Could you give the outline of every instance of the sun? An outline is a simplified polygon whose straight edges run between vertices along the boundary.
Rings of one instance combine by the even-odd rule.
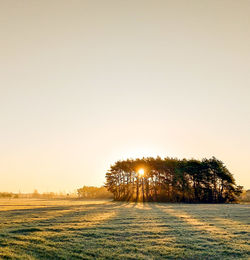
[[[138,170],[138,174],[141,176],[145,175],[144,174],[144,168],[143,170],[142,168]]]

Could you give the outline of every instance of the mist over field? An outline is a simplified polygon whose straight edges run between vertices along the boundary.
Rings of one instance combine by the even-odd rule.
[[[248,259],[250,255],[250,229],[249,225],[250,205],[217,204],[175,204],[153,203],[133,203],[105,201],[54,200],[22,199],[4,200],[0,199],[0,258],[9,259],[141,259]]]

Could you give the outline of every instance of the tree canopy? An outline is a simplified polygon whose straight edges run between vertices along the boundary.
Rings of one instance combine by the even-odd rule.
[[[114,165],[111,165],[110,169],[106,174],[106,187],[113,195],[115,200],[130,201],[150,201],[173,202],[189,202],[216,203],[235,202],[242,191],[242,186],[237,186],[233,176],[226,167],[223,162],[214,157],[207,159],[198,160],[194,159],[189,160],[185,159],[180,160],[176,158],[170,158],[168,157],[163,159],[159,157],[155,158],[150,157],[139,159],[129,159],[121,161],[117,161]]]

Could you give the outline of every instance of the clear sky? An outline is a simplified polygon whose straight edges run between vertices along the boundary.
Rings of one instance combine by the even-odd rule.
[[[102,185],[105,180],[105,173],[111,164],[120,159],[138,156],[172,156],[180,158],[200,158],[214,156],[223,161],[234,175],[238,184],[250,189],[250,1],[246,0],[172,0],[152,1],[88,0],[40,0],[34,1],[0,0],[0,182],[0,191],[31,192],[36,188],[39,192],[54,191],[72,191],[84,185]]]

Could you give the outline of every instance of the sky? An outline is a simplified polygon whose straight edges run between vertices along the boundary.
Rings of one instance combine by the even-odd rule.
[[[40,0],[36,1],[20,0],[0,1],[0,187],[0,191],[31,192],[36,189],[40,192],[71,192],[85,185],[101,186],[105,181],[105,175],[111,164],[120,159],[148,156],[154,156],[186,158],[209,158],[213,156],[223,161],[235,178],[238,184],[250,189],[250,4],[249,0],[177,0],[129,0],[125,1],[117,0]]]

